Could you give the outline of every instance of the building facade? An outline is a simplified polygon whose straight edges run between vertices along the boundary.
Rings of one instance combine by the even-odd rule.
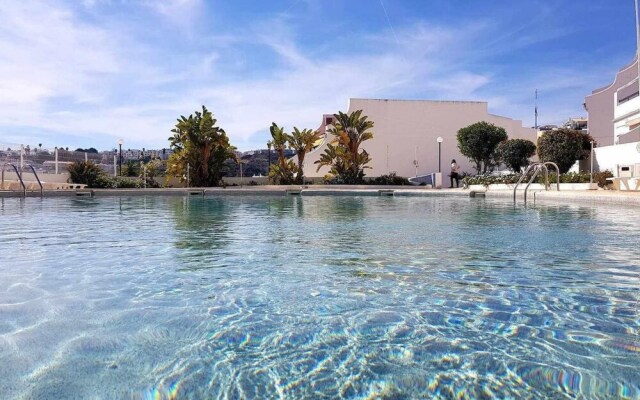
[[[589,134],[597,141],[599,146],[605,146],[635,142],[640,140],[640,104],[638,74],[638,62],[637,57],[632,63],[619,70],[611,84],[595,90],[585,98],[585,108],[588,113]]]
[[[445,177],[449,174],[451,160],[455,159],[461,167],[461,172],[474,173],[473,164],[458,152],[456,136],[459,129],[480,121],[485,121],[504,128],[510,139],[520,138],[536,141],[536,129],[523,127],[521,121],[490,114],[487,102],[457,101],[363,99],[350,99],[348,112],[360,110],[374,123],[373,133],[374,138],[362,144],[362,148],[370,154],[372,160],[369,165],[371,169],[364,170],[367,177],[375,177],[395,172],[398,176],[411,177],[429,174],[441,170]],[[306,157],[304,173],[308,177],[321,177],[328,173],[329,168],[323,166],[318,172],[316,162],[332,138],[329,134],[325,141]],[[319,131],[323,132],[332,123],[333,115],[324,115]],[[442,138],[439,161],[438,137]]]

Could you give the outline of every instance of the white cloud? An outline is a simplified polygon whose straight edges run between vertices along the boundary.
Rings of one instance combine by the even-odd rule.
[[[82,101],[88,101],[96,96],[97,91],[92,93],[91,89],[99,87],[99,76],[116,73],[119,69],[119,62],[110,49],[112,45],[111,37],[105,32],[80,23],[74,19],[70,11],[44,4],[37,4],[26,2],[11,2],[0,9],[0,18],[3,22],[1,30],[0,43],[0,106],[5,107],[31,105],[40,105],[45,99],[57,96],[72,96]]]
[[[417,23],[396,31],[398,41],[386,32],[377,35],[359,34],[351,39],[358,46],[344,52],[337,49],[322,52],[304,45],[288,16],[278,15],[277,21],[267,19],[239,34],[227,30],[220,36],[197,37],[197,46],[180,48],[178,44],[164,49],[148,41],[148,36],[131,27],[96,22],[88,23],[71,7],[60,2],[9,2],[0,9],[0,119],[0,137],[23,127],[33,131],[39,128],[76,136],[81,140],[95,140],[95,147],[110,147],[119,136],[133,147],[163,147],[177,116],[195,111],[204,103],[212,110],[237,147],[245,149],[264,144],[269,124],[274,121],[287,127],[316,128],[323,114],[346,109],[349,97],[412,97],[469,100],[490,100],[491,111],[517,118],[525,118],[529,112],[529,94],[536,90],[571,90],[578,93],[594,71],[556,70],[546,74],[534,72],[515,82],[474,64],[499,50],[499,44],[509,40],[516,47],[526,46],[528,38],[513,40],[515,33],[507,33],[492,44],[487,40],[494,30],[494,26],[481,20],[460,28]],[[168,19],[177,24],[188,24],[203,8],[201,0],[149,1],[138,3],[158,17],[140,16],[147,27]],[[248,48],[267,53],[268,67],[251,69],[242,63],[242,57],[250,52]],[[116,4],[109,0],[84,0],[84,6],[89,8]],[[554,118],[569,111],[557,101],[554,105]],[[119,2],[118,8],[131,4]]]

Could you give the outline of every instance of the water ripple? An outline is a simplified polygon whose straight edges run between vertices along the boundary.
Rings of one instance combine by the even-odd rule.
[[[640,398],[640,256],[637,251],[638,224],[621,222],[620,212],[627,213],[626,221],[638,221],[640,211],[630,208],[561,206],[515,207],[510,203],[465,199],[425,198],[289,197],[168,198],[158,197],[69,199],[0,199],[0,354],[1,398],[129,398],[152,399],[201,398],[233,399],[242,398]]]

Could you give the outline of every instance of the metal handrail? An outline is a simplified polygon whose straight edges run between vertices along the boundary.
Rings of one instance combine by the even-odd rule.
[[[527,185],[524,190],[524,198],[525,204],[527,197],[527,190],[531,184],[540,173],[542,170],[545,174],[544,185],[546,191],[550,190],[549,177],[549,173],[547,165],[552,165],[556,170],[556,190],[559,191],[560,190],[559,181],[559,169],[556,163],[552,162],[537,162],[529,165],[516,184],[513,191],[513,196],[514,204],[516,201],[516,192],[518,187],[526,178],[529,173],[533,170],[535,170],[532,178],[528,181]]]
[[[516,200],[516,192],[517,188],[523,181],[526,177],[529,172],[538,164],[536,163],[532,163],[534,164],[529,165],[516,184],[514,188],[513,195],[513,199],[515,203]]]
[[[43,186],[36,172],[34,167],[30,164],[26,164],[31,170],[35,177],[38,184],[39,184],[40,188],[41,198],[43,195]]]
[[[527,196],[527,192],[529,187],[534,180],[539,175],[540,171],[544,170],[545,174],[545,190],[547,190],[548,184],[548,170],[544,164],[536,164],[535,172],[527,184],[524,191],[524,201],[526,205]]]
[[[545,165],[549,164],[554,166],[556,170],[557,184],[557,191],[561,190],[560,189],[559,184],[559,177],[560,173],[559,172],[559,168],[557,164],[553,162],[544,162],[543,165]],[[548,179],[547,180],[548,182]]]
[[[7,162],[5,162],[2,167],[1,176],[1,187],[4,188],[4,180],[5,168],[8,164],[9,165],[14,168],[14,170],[22,187],[23,191],[23,197],[26,197],[26,187],[23,181],[20,173],[15,165]]]

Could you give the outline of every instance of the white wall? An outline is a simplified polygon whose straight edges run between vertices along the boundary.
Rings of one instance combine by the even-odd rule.
[[[457,148],[456,134],[459,129],[480,121],[486,121],[505,128],[509,138],[523,138],[536,142],[536,134],[534,129],[522,127],[521,121],[489,114],[487,102],[449,101],[403,100],[350,99],[349,112],[360,110],[374,122],[373,134],[374,138],[363,143],[362,147],[370,154],[372,161],[365,171],[366,177],[374,177],[394,172],[403,177],[412,177],[416,175],[414,159],[418,161],[418,175],[424,175],[438,171],[438,146],[436,138],[440,136],[444,139],[441,150],[441,169],[445,178],[449,174],[451,160],[455,159],[461,167],[461,171],[474,172],[473,166],[468,159],[460,154]],[[323,168],[317,173],[314,163],[325,150],[324,143],[307,156],[305,163],[305,177],[322,176],[328,172],[328,168]]]
[[[594,153],[595,157],[594,162],[594,171],[601,171],[610,170],[617,178],[618,174],[618,165],[631,165],[640,164],[640,142],[600,147],[594,148]]]

